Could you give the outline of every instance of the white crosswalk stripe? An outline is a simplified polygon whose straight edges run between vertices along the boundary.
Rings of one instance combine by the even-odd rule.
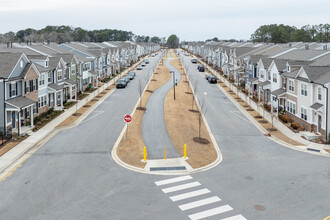
[[[176,186],[163,189],[161,190],[165,193],[168,193],[177,191],[190,188],[195,187],[201,185],[199,182],[191,182],[193,183],[184,184]]]
[[[194,197],[202,196],[212,192],[209,189],[205,188],[200,189],[196,188],[198,189],[192,191],[170,196],[169,198],[174,202],[185,200],[189,200],[191,201],[177,206],[183,211],[190,210],[199,210],[196,208],[202,207],[206,208],[206,210],[192,214],[188,215],[191,220],[195,220],[204,219],[212,216],[219,215],[221,219],[221,214],[234,210],[231,206],[227,204],[222,205],[215,208],[207,209],[207,206],[218,202],[223,201],[219,197],[215,196],[208,197],[208,198],[204,197],[203,199]],[[197,181],[185,183],[182,184],[181,182],[194,179],[189,175],[185,175],[187,176],[182,176],[163,180],[154,182],[158,186],[162,186],[166,185],[171,184],[171,186],[166,188],[161,189],[165,194],[170,193],[177,193],[181,190],[187,190],[192,188],[201,186],[201,183],[197,182]],[[222,216],[222,220],[248,220],[240,214],[234,213],[231,217],[223,218]]]
[[[218,197],[216,196],[212,197],[208,197],[210,198],[200,200],[193,202],[185,204],[179,206],[179,208],[183,211],[194,208],[206,205],[220,201],[222,200]]]
[[[223,213],[229,211],[233,210],[233,208],[228,205],[224,205],[216,208],[211,209],[201,212],[193,214],[188,216],[191,220],[197,220],[208,217]]]
[[[223,220],[248,220],[246,218],[241,215],[236,215],[234,216],[222,219]]]
[[[181,194],[174,196],[173,196],[169,198],[173,201],[177,201],[189,198],[195,197],[201,195],[203,195],[211,192],[207,189],[200,189],[202,190],[198,190],[187,193]]]
[[[173,178],[165,180],[155,182],[156,185],[159,186],[168,184],[182,181],[187,180],[188,180],[192,179],[192,177],[188,175],[189,176],[185,176]]]

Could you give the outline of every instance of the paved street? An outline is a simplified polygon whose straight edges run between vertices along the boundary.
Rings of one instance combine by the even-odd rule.
[[[150,159],[160,159],[164,158],[164,148],[166,145],[166,150],[167,158],[176,158],[180,156],[178,152],[174,146],[171,140],[167,131],[166,126],[164,112],[164,103],[166,95],[169,90],[173,88],[173,73],[171,78],[163,85],[158,89],[152,93],[150,97],[146,106],[147,109],[143,117],[142,124],[142,135],[145,145],[148,146],[148,155]],[[167,60],[163,63],[169,70],[175,72],[175,78],[179,83],[181,79],[181,73],[169,64],[171,60]]]
[[[16,171],[0,184],[0,219],[199,219],[204,218],[208,220],[229,218],[236,219],[297,219],[316,220],[323,219],[329,215],[330,181],[330,161],[328,157],[321,157],[296,151],[277,144],[262,135],[226,97],[215,84],[210,85],[198,71],[196,65],[191,63],[189,58],[185,57],[183,61],[191,81],[198,81],[197,97],[199,101],[204,101],[207,110],[206,118],[220,148],[224,158],[222,163],[213,169],[174,180],[177,176],[161,176],[141,174],[122,168],[112,160],[110,152],[124,125],[123,116],[130,113],[138,100],[137,81],[155,62],[156,58],[150,58],[151,63],[141,71],[137,71],[137,77],[124,89],[117,90],[91,113],[79,126],[59,133],[27,160]],[[257,205],[264,211],[258,211],[253,207]]]

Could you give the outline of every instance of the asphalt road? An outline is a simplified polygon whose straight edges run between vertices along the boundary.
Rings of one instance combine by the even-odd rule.
[[[137,78],[125,89],[117,90],[100,105],[92,113],[84,122],[77,127],[60,132],[27,160],[5,180],[0,182],[0,219],[187,219],[200,217],[202,210],[214,215],[206,220],[219,219],[240,214],[247,219],[257,220],[259,219],[320,220],[330,215],[329,201],[330,195],[330,158],[300,152],[284,147],[273,142],[259,132],[222,93],[216,85],[209,85],[197,71],[196,65],[190,63],[190,59],[186,58],[184,66],[189,67],[188,73],[191,80],[196,79],[198,83],[197,98],[204,101],[207,108],[206,118],[221,149],[224,160],[219,166],[207,171],[191,175],[191,179],[179,183],[199,182],[194,187],[165,193],[162,189],[180,184],[174,183],[159,186],[154,182],[172,177],[168,176],[147,175],[127,170],[117,165],[110,156],[110,152],[124,125],[123,116],[132,111],[138,99],[137,80],[145,74],[146,70],[137,73]],[[210,204],[193,208],[183,211],[178,206],[210,197],[221,200]],[[177,199],[176,195],[189,192],[193,190],[203,190],[206,194],[177,201],[171,201]],[[260,212],[253,207],[257,205],[263,206],[265,210]]]
[[[142,135],[145,145],[147,146],[148,156],[151,159],[160,159],[164,158],[164,150],[166,145],[166,154],[167,158],[176,158],[180,156],[178,152],[174,146],[171,140],[167,131],[166,126],[164,114],[164,104],[165,98],[167,94],[173,87],[173,73],[171,78],[163,85],[158,89],[152,93],[148,100],[146,107],[146,110],[143,116],[142,125]],[[163,63],[170,71],[174,71],[177,82],[180,82],[181,79],[181,75],[179,71],[169,64],[171,60],[167,60]]]

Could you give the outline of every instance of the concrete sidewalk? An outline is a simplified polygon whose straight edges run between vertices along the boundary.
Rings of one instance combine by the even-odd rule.
[[[303,138],[297,133],[295,133],[287,127],[280,121],[274,117],[273,122],[274,127],[291,139],[301,143],[303,146],[295,146],[274,137],[269,138],[284,146],[297,150],[313,154],[325,156],[330,156],[330,154],[324,149],[330,149],[330,145],[318,144],[307,140]],[[266,120],[270,122],[273,120],[270,113],[266,111],[262,108],[258,108],[257,104],[249,97],[243,93],[239,91],[237,87],[233,86],[227,79],[222,76],[210,66],[199,58],[195,56],[192,56],[195,58],[202,64],[206,67],[223,82],[234,92],[257,112],[261,115],[264,115]],[[264,128],[248,113],[245,110],[242,106],[238,104],[236,100],[229,94],[219,84],[219,87],[223,92],[235,105],[264,135],[270,133]]]
[[[75,105],[68,109],[63,112],[63,113],[40,129],[36,132],[33,132],[28,138],[24,140],[6,153],[0,157],[0,179],[4,178],[8,173],[36,151],[45,143],[59,131],[77,125],[105,99],[113,93],[110,91],[97,102],[75,121],[72,125],[59,128],[56,128],[57,126],[74,113],[75,113],[76,109]],[[111,85],[115,83],[114,78],[101,87],[94,91],[89,95],[83,99],[78,101],[77,105],[77,109],[79,109],[94,98],[96,96],[107,88]],[[144,59],[140,59],[138,62],[121,73],[122,75],[127,73],[136,67]]]

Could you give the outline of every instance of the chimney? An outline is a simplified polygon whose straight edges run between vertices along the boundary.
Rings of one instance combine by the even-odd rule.
[[[305,50],[309,50],[309,44],[305,44]]]

